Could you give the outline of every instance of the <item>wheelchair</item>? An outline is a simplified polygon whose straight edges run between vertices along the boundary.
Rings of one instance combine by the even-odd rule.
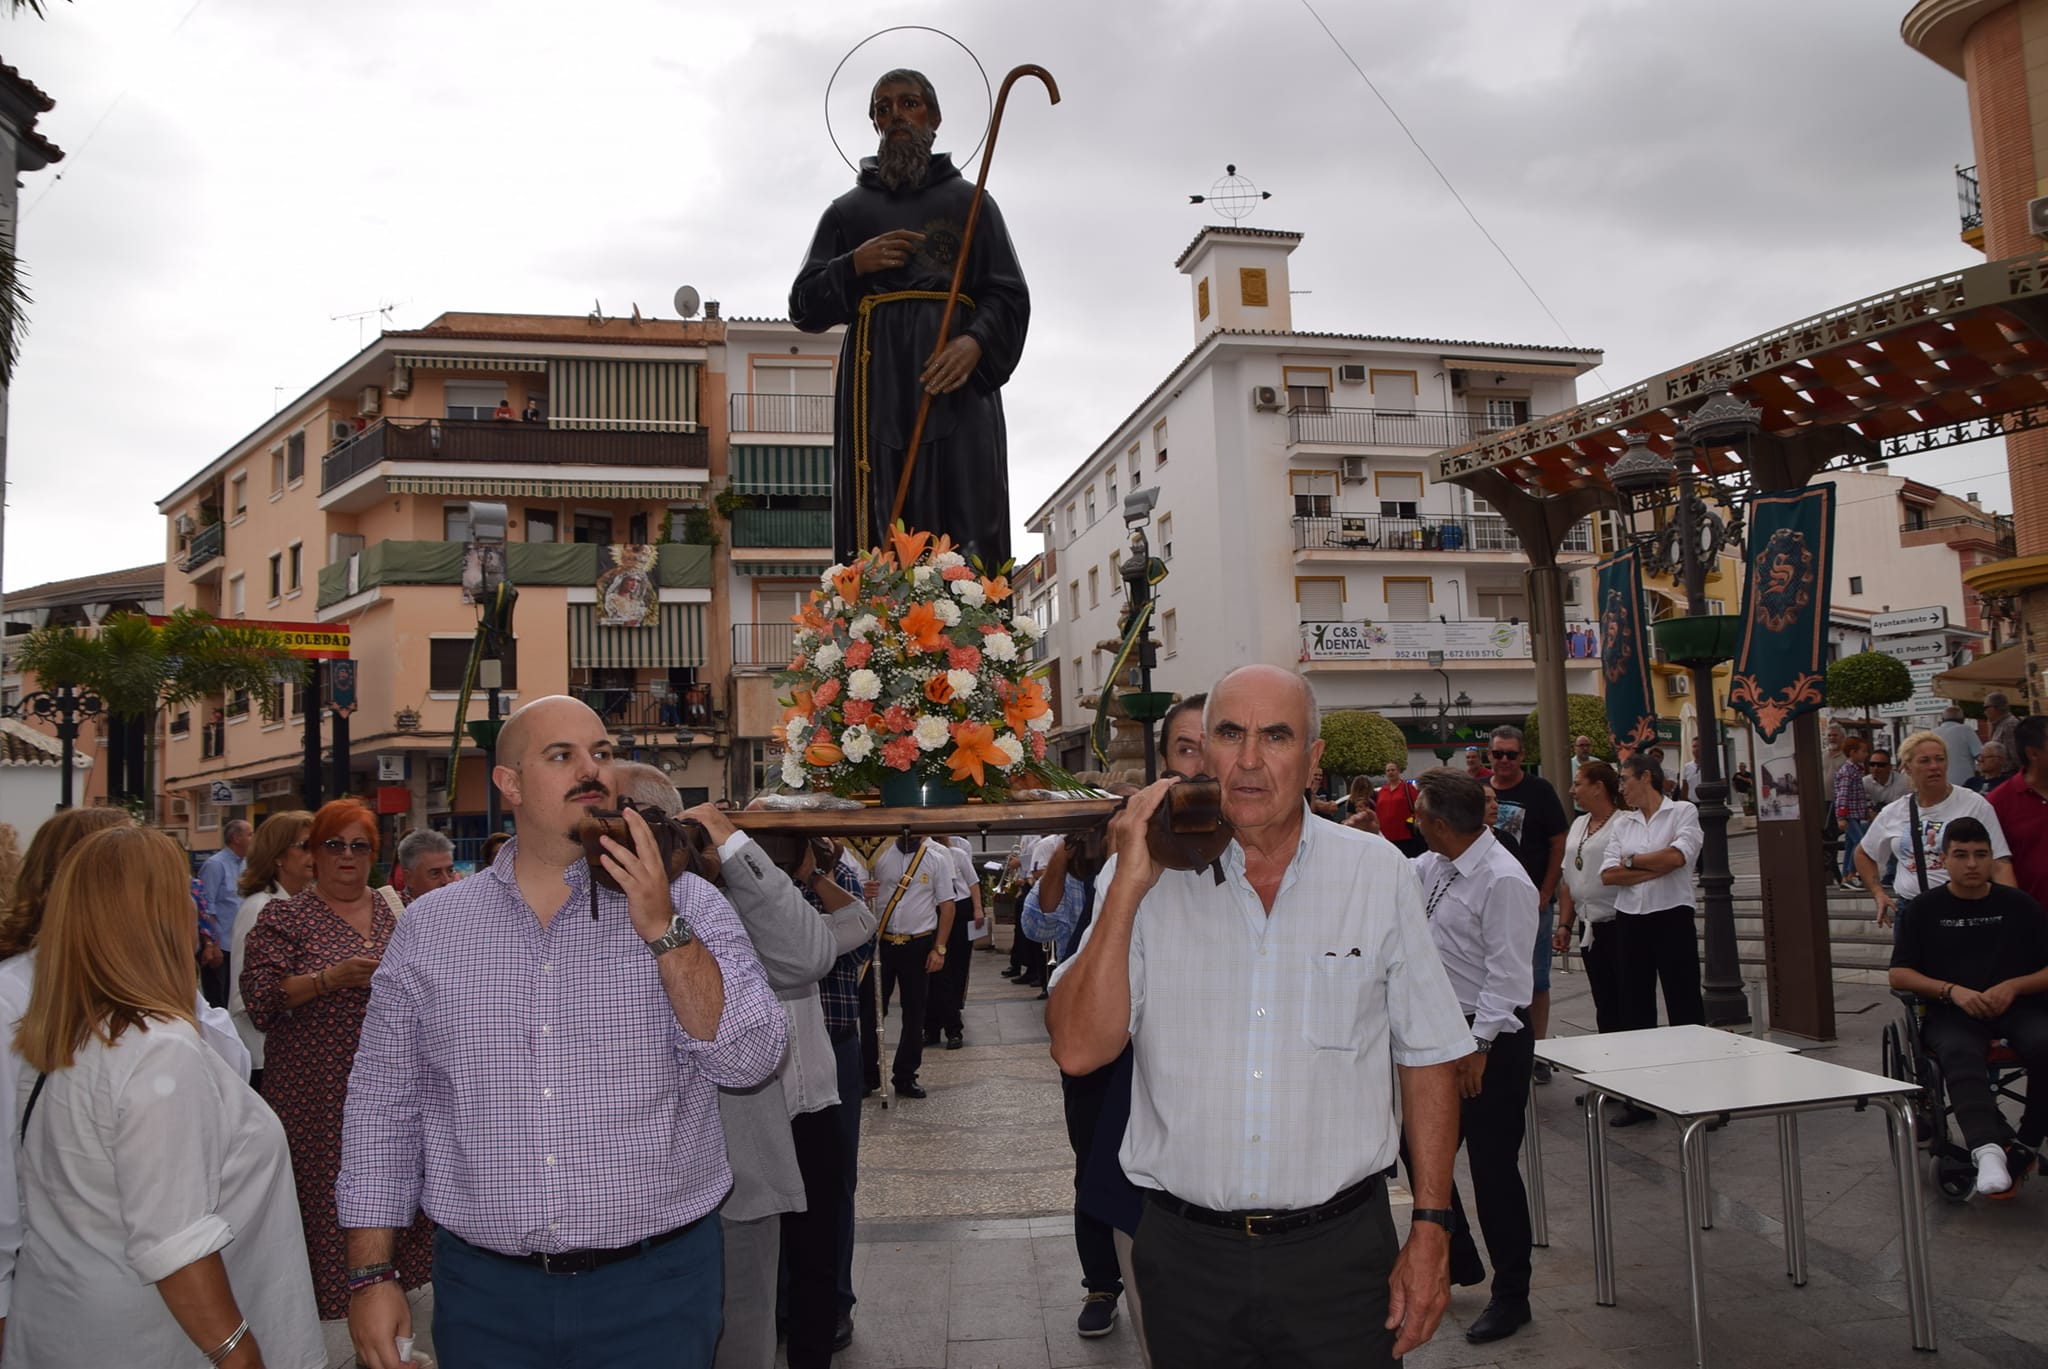
[[[1957,1127],[1936,1056],[1923,1043],[1923,1031],[1930,1006],[1929,1001],[1907,990],[1892,989],[1892,994],[1901,1004],[1900,1016],[1885,1027],[1882,1039],[1882,1071],[1887,1077],[1919,1086],[1921,1096],[1916,1102],[1916,1142],[1930,1157],[1937,1188],[1952,1202],[1963,1203],[1975,1195],[1975,1165]],[[2025,1069],[2006,1041],[1994,1040],[1988,1058],[1989,1080],[1995,1102],[2002,1107],[2007,1101],[2024,1105],[2026,1093],[2014,1086],[2025,1077]]]

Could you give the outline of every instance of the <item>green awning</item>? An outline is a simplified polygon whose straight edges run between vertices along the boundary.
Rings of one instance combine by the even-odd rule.
[[[655,669],[705,665],[704,604],[663,604],[656,624],[644,627],[605,627],[598,624],[598,607],[594,604],[568,604],[570,666],[578,668],[636,668]]]
[[[733,569],[742,576],[780,578],[804,578],[815,579],[831,561],[828,554],[820,553],[814,561],[743,561],[735,559],[732,563]]]
[[[731,486],[737,493],[775,495],[829,495],[832,491],[832,448],[824,446],[743,446],[736,443],[730,449]]]
[[[549,362],[541,358],[514,356],[462,355],[423,353],[419,354],[400,354],[394,358],[396,365],[419,369],[518,372],[546,372]]]
[[[393,476],[387,477],[387,488],[391,494],[491,498],[622,500],[670,501],[702,498],[705,486],[702,482],[569,480],[538,478],[504,478],[453,476]]]
[[[698,368],[694,363],[571,359],[553,361],[548,368],[549,386],[548,424],[551,428],[692,432],[697,431]]]

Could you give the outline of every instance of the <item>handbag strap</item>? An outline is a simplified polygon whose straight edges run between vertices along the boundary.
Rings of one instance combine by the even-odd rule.
[[[39,1072],[28,1098],[20,1125],[19,1140],[24,1143],[28,1124],[48,1077],[48,1072]]]
[[[877,928],[877,937],[885,933],[899,903],[911,885],[929,848],[925,842],[920,843],[902,876],[883,913]]]
[[[1920,811],[1915,797],[1909,793],[1908,798],[1912,848],[1920,887],[1918,892],[1923,895],[1929,891],[1930,883]]]

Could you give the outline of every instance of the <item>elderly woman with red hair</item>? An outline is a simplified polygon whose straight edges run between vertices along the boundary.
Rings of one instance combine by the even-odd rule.
[[[249,932],[240,983],[249,1018],[266,1036],[264,1098],[275,1108],[288,1137],[320,1316],[326,1322],[346,1318],[349,1304],[343,1235],[337,1219],[334,1191],[338,1171],[346,1089],[368,1003],[370,982],[396,926],[396,909],[368,884],[379,846],[376,816],[354,800],[340,799],[320,807],[309,830],[315,876],[311,885],[294,895],[269,902]],[[431,1278],[431,1225],[420,1216],[398,1242],[395,1263],[407,1289]]]

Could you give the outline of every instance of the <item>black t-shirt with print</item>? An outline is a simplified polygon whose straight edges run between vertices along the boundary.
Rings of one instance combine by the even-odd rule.
[[[1496,834],[1513,838],[1512,848],[1532,883],[1540,892],[1548,869],[1553,839],[1568,833],[1570,823],[1555,791],[1545,779],[1526,774],[1513,788],[1494,790],[1498,803],[1498,816],[1495,826]]]
[[[2007,979],[2024,976],[2048,966],[2048,912],[2024,892],[2001,885],[1991,885],[1985,898],[1973,900],[1960,897],[1946,883],[1913,899],[1899,921],[1891,965],[1914,969],[1927,977],[1981,991]]]

